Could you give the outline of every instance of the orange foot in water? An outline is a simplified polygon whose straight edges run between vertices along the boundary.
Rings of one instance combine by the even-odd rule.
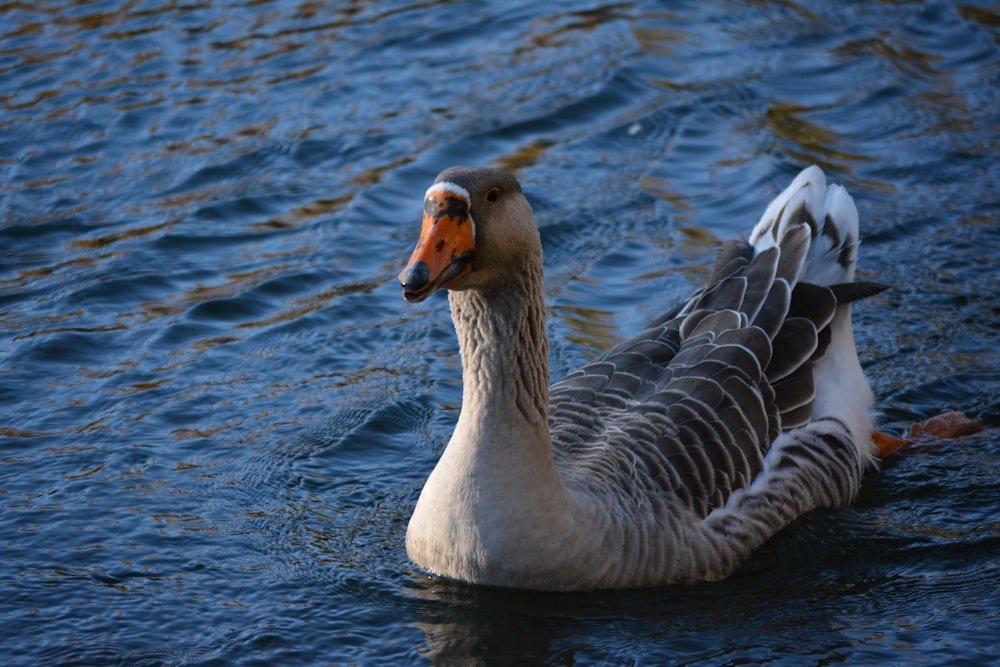
[[[964,413],[957,411],[952,411],[937,415],[922,423],[918,422],[911,425],[907,438],[900,438],[877,431],[872,432],[872,438],[878,449],[880,458],[884,458],[896,451],[918,440],[931,438],[938,439],[949,439],[980,432],[983,428],[982,422],[967,417]]]

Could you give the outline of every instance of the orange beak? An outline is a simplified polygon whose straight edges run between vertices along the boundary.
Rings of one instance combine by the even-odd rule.
[[[470,204],[468,194],[461,188],[448,183],[439,183],[429,189],[425,197],[423,223],[420,237],[406,267],[399,275],[404,297],[409,303],[422,301],[435,291],[446,287],[472,271],[472,260],[476,253],[474,224],[469,211]]]

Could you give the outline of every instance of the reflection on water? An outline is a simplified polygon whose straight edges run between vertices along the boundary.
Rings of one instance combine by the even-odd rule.
[[[457,664],[647,662],[651,664],[987,663],[998,650],[996,571],[999,440],[992,430],[954,444],[890,460],[849,509],[815,513],[775,538],[731,581],[709,586],[557,596],[474,589],[425,577],[408,563],[402,543],[409,511],[452,428],[462,399],[457,346],[443,297],[413,307],[402,302],[394,279],[418,233],[421,195],[438,171],[455,163],[489,163],[516,171],[533,203],[545,247],[553,374],[555,378],[636,329],[705,280],[719,240],[748,232],[769,199],[806,163],[819,163],[856,195],[864,226],[861,275],[894,287],[856,310],[859,347],[891,429],[941,410],[960,407],[996,426],[1000,385],[997,171],[1000,58],[997,11],[977,3],[884,3],[822,7],[806,3],[563,3],[259,2],[246,6],[106,2],[0,5],[0,426],[0,477],[4,654],[8,664]]]
[[[862,153],[850,153],[837,149],[844,142],[832,130],[816,122],[802,117],[818,109],[791,105],[780,101],[767,110],[766,117],[771,130],[776,138],[787,145],[789,154],[796,162],[805,163],[810,161],[819,165],[825,170],[842,173],[848,173],[852,171],[851,165],[871,160]]]

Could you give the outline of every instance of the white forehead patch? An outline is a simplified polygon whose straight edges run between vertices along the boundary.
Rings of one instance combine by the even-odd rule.
[[[464,198],[471,208],[471,195],[466,189],[454,183],[443,181],[433,184],[426,192],[425,197],[437,192],[450,192],[459,195]]]
[[[425,194],[425,199],[432,194],[440,192],[445,192],[462,197],[466,202],[469,208],[468,218],[471,225],[471,236],[474,243],[476,240],[476,225],[471,213],[471,194],[464,188],[454,183],[446,181],[442,181],[434,184],[428,188]]]

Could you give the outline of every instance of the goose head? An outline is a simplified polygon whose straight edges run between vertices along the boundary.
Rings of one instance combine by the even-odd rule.
[[[541,244],[530,206],[516,178],[501,170],[485,168],[453,167],[442,172],[425,194],[423,222],[419,240],[406,266],[399,275],[404,297],[408,302],[421,302],[437,290],[502,289],[507,281],[541,263]]]

